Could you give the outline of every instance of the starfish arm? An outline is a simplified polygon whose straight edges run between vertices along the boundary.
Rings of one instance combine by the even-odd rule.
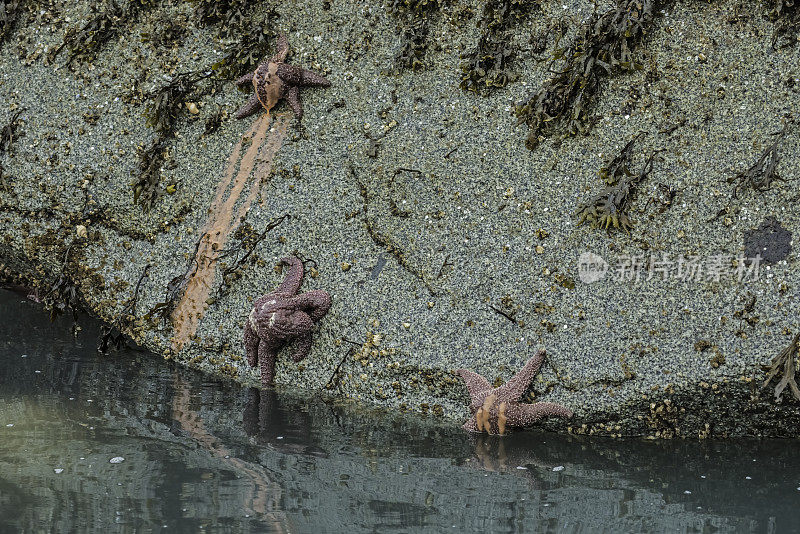
[[[456,372],[464,381],[471,399],[472,400],[480,394],[491,389],[491,386],[486,378],[466,369],[458,369]]]
[[[281,259],[279,264],[289,266],[289,271],[281,284],[275,291],[275,293],[290,295],[295,295],[299,289],[304,275],[304,268],[302,263],[297,257],[289,256]]]
[[[238,119],[242,119],[247,117],[259,111],[262,107],[260,102],[254,93],[243,106],[236,111],[235,118]]]
[[[259,410],[260,394],[258,389],[254,388],[250,388],[248,391],[247,398],[243,414],[243,427],[247,436],[254,436],[258,434],[259,430]]]
[[[261,379],[262,387],[266,388],[272,384],[274,378],[275,366],[277,355],[277,350],[269,344],[263,342],[259,344],[258,351],[258,358],[260,362],[261,372]]]
[[[272,57],[270,61],[276,63],[280,63],[284,62],[288,54],[289,50],[288,38],[287,38],[286,34],[282,34],[277,38],[276,48],[276,52]]]
[[[505,384],[497,389],[498,402],[511,402],[519,400],[539,370],[544,360],[545,355],[545,351],[540,349],[536,353],[532,358],[530,358],[523,368],[517,373]]]
[[[253,82],[253,76],[255,72],[256,71],[254,71],[240,77],[235,82],[237,86],[241,86],[247,84],[252,84]]]
[[[320,290],[312,290],[296,296],[292,300],[292,305],[306,312],[315,323],[322,319],[329,311],[331,304],[331,297],[326,291]]]
[[[554,403],[542,402],[541,403],[529,404],[513,403],[509,405],[506,411],[506,415],[507,425],[513,427],[526,427],[531,425],[546,417],[561,417],[568,418],[572,417],[573,412],[564,406]]]
[[[471,432],[480,432],[477,427],[476,420],[474,416],[473,416],[461,427],[464,429]]]
[[[314,72],[297,66],[281,63],[278,64],[276,73],[280,79],[289,84],[295,86],[312,86],[329,87],[332,83],[323,76]]]
[[[298,121],[302,118],[303,112],[302,105],[300,101],[299,92],[299,86],[294,86],[289,87],[290,88],[286,93],[285,97],[288,104],[294,113],[297,121]]]
[[[308,332],[303,335],[297,338],[295,342],[295,349],[292,357],[294,362],[299,362],[305,358],[308,354],[311,348],[312,340],[311,334],[312,333]]]
[[[248,363],[251,367],[255,367],[257,363],[259,343],[259,339],[256,333],[253,329],[248,318],[244,328],[244,341]]]

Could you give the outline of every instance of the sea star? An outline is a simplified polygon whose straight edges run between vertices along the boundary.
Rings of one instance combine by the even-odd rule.
[[[464,429],[474,432],[486,431],[490,434],[504,434],[507,427],[526,427],[547,416],[572,417],[573,412],[567,408],[555,403],[545,403],[525,404],[518,402],[544,361],[545,351],[540,349],[525,365],[521,370],[502,386],[493,389],[485,378],[469,370],[460,369],[455,372],[464,380],[470,396],[472,417],[463,425]]]
[[[254,368],[260,361],[262,386],[266,387],[273,382],[276,356],[281,347],[293,339],[297,339],[293,359],[297,363],[307,356],[312,343],[311,332],[315,323],[322,319],[329,310],[331,303],[330,294],[321,290],[315,290],[297,295],[304,273],[303,263],[297,257],[285,257],[280,260],[280,264],[289,266],[289,271],[284,280],[276,290],[257,299],[244,327],[244,341],[249,365]]]
[[[235,115],[237,119],[242,119],[258,111],[262,107],[268,111],[282,98],[286,99],[298,122],[302,119],[303,112],[299,92],[301,87],[312,86],[330,87],[330,81],[315,72],[284,63],[289,50],[287,37],[284,33],[278,38],[276,53],[270,59],[259,64],[256,70],[239,78],[236,82],[239,86],[249,83],[253,84],[255,90],[245,105],[240,108]]]

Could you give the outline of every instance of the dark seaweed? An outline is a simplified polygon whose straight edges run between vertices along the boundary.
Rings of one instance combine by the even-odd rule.
[[[133,296],[128,300],[115,321],[110,325],[102,324],[100,336],[97,349],[101,354],[107,354],[114,350],[118,350],[127,345],[127,338],[122,332],[134,323],[136,316],[136,307],[139,295],[141,285],[144,279],[148,277],[148,272],[151,266],[147,264],[136,285]]]
[[[395,73],[404,70],[421,70],[424,66],[424,59],[427,49],[427,39],[429,32],[429,22],[442,5],[443,0],[388,0],[388,10],[399,22],[401,38],[401,45],[394,58],[394,65]]]
[[[211,76],[213,71],[192,71],[176,75],[168,84],[149,92],[144,95],[148,101],[145,112],[148,126],[153,127],[158,133],[170,135],[174,131],[176,123],[184,108],[187,101],[193,97],[199,97],[210,89],[197,89],[198,82]]]
[[[775,27],[772,39],[772,45],[773,49],[777,49],[789,47],[797,44],[800,40],[800,3],[795,0],[768,0],[769,12],[769,17],[774,22]]]
[[[800,352],[800,334],[796,334],[793,340],[788,347],[784,348],[778,355],[774,357],[768,369],[769,373],[762,386],[765,387],[782,371],[782,376],[774,390],[775,401],[779,401],[787,385],[789,386],[793,397],[800,402],[800,389],[797,384],[795,379],[796,373],[796,364],[795,360]]]
[[[461,57],[467,61],[461,65],[462,75],[460,85],[462,89],[486,95],[495,89],[505,87],[508,83],[517,79],[517,74],[510,68],[516,53],[511,44],[514,24],[539,7],[538,0],[491,0],[485,4],[481,20],[477,23],[481,29],[481,35],[475,48]]]
[[[171,143],[171,136],[161,135],[147,148],[139,147],[137,151],[139,155],[139,172],[135,179],[131,184],[134,194],[134,203],[140,203],[147,211],[153,206],[158,194],[158,185],[160,182],[161,172],[161,168],[167,156],[169,147]]]
[[[167,284],[163,300],[155,305],[144,315],[144,319],[150,321],[157,318],[164,324],[169,320],[175,307],[187,284],[197,271],[198,265],[196,257],[205,234],[197,241],[191,261],[183,273],[175,277]]]
[[[224,259],[229,259],[230,264],[221,270],[222,283],[218,289],[218,295],[223,295],[228,292],[232,284],[240,278],[245,267],[245,263],[251,256],[257,245],[264,240],[268,233],[286,220],[290,216],[286,214],[269,222],[264,230],[260,233],[256,232],[249,223],[241,223],[234,233],[233,238],[238,242],[232,247],[225,250],[217,257],[217,261]]]
[[[260,22],[245,18],[244,14],[237,10],[235,17],[231,17],[223,32],[238,40],[229,46],[224,57],[212,67],[222,79],[235,79],[254,69],[268,54],[272,44],[275,40],[274,22],[279,15],[272,9]]]
[[[629,208],[638,185],[649,175],[652,170],[655,153],[651,153],[638,174],[632,174],[628,169],[632,145],[641,135],[640,133],[624,147],[621,153],[601,168],[600,174],[607,183],[611,184],[597,195],[579,207],[575,213],[578,218],[578,225],[588,222],[597,228],[610,229],[621,229],[628,233],[633,226],[628,214]]]
[[[16,138],[20,137],[19,131],[20,127],[18,119],[24,109],[20,109],[13,115],[9,118],[7,123],[0,129],[0,153],[5,153],[9,152],[15,139]]]
[[[536,92],[516,108],[516,114],[520,123],[524,122],[530,127],[525,146],[532,150],[546,137],[562,129],[564,137],[587,133],[595,121],[592,111],[596,97],[600,90],[602,79],[619,71],[631,71],[642,67],[634,61],[633,52],[641,43],[645,33],[652,24],[656,0],[620,0],[616,7],[602,14],[594,14],[582,24],[577,36],[568,48],[557,51],[553,61],[563,61],[563,67]]]
[[[88,61],[95,59],[97,54],[104,45],[119,34],[122,27],[139,14],[144,8],[151,7],[157,4],[159,0],[130,0],[124,9],[114,0],[109,0],[103,5],[96,1],[91,4],[91,14],[88,22],[79,28],[72,27],[67,33],[61,45],[50,54],[51,58],[56,56],[65,48],[69,51],[68,64],[72,64],[73,60]]]
[[[25,5],[22,0],[0,0],[0,45],[10,36],[14,29],[24,10]]]
[[[785,181],[777,174],[777,166],[780,160],[780,156],[778,150],[786,134],[789,125],[787,124],[783,129],[772,134],[776,137],[775,141],[765,150],[755,164],[749,168],[728,179],[728,183],[736,182],[733,191],[733,198],[737,198],[739,192],[746,189],[752,189],[759,192],[764,192],[769,190],[773,181]]]

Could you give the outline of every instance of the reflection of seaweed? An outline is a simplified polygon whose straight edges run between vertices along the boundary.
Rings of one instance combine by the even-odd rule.
[[[594,226],[608,230],[612,227],[616,229],[623,229],[627,234],[633,226],[628,216],[628,211],[634,194],[639,183],[647,177],[652,170],[655,153],[651,153],[638,175],[630,173],[627,167],[630,155],[631,144],[640,136],[637,136],[624,147],[621,153],[602,168],[600,174],[609,185],[597,195],[579,207],[575,214],[578,218],[578,226],[587,221]]]
[[[779,400],[783,392],[787,385],[790,387],[793,397],[800,402],[800,389],[795,381],[796,369],[795,360],[800,352],[800,332],[794,338],[790,345],[781,351],[778,355],[774,357],[769,368],[769,374],[761,387],[766,387],[779,372],[783,369],[783,374],[781,379],[776,386],[774,392],[776,401]]]
[[[517,76],[510,68],[515,52],[511,44],[513,23],[521,19],[540,4],[537,0],[490,0],[485,4],[481,21],[481,35],[475,48],[461,57],[467,61],[461,65],[462,74],[460,88],[487,96],[493,89],[505,87],[507,83],[515,80]]]
[[[576,38],[568,49],[558,51],[554,60],[563,59],[565,63],[564,68],[548,81],[535,93],[517,107],[516,114],[520,122],[524,122],[530,127],[525,146],[532,150],[537,146],[544,136],[554,134],[558,122],[564,125],[564,135],[569,136],[587,132],[595,121],[590,114],[592,105],[599,90],[601,79],[619,70],[628,71],[640,68],[633,60],[633,51],[640,42],[653,20],[654,0],[621,0],[617,6],[601,15],[593,14],[581,27]]]
[[[736,182],[733,192],[733,197],[737,198],[738,192],[744,189],[751,188],[759,192],[764,192],[769,190],[773,181],[785,181],[777,174],[777,165],[780,160],[778,149],[786,134],[788,125],[781,130],[772,134],[778,137],[775,140],[762,154],[756,163],[749,168],[728,179],[728,183]]]

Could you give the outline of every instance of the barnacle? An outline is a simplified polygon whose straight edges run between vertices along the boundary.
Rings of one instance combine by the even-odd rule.
[[[569,48],[558,50],[552,61],[564,60],[564,66],[536,92],[515,108],[519,123],[525,122],[530,128],[525,145],[532,151],[546,135],[551,135],[559,125],[563,128],[564,137],[588,132],[594,121],[591,112],[594,100],[601,87],[600,79],[620,70],[627,71],[641,68],[633,59],[633,50],[640,42],[653,20],[654,0],[620,0],[616,7],[602,14],[594,14],[582,24],[577,36]]]
[[[778,355],[774,357],[769,368],[769,374],[761,387],[766,387],[783,369],[783,374],[781,379],[776,386],[774,391],[775,399],[779,400],[783,392],[787,385],[790,387],[793,397],[800,402],[800,389],[795,381],[796,369],[796,365],[795,361],[800,351],[800,333],[797,333],[790,345],[782,350]]]

